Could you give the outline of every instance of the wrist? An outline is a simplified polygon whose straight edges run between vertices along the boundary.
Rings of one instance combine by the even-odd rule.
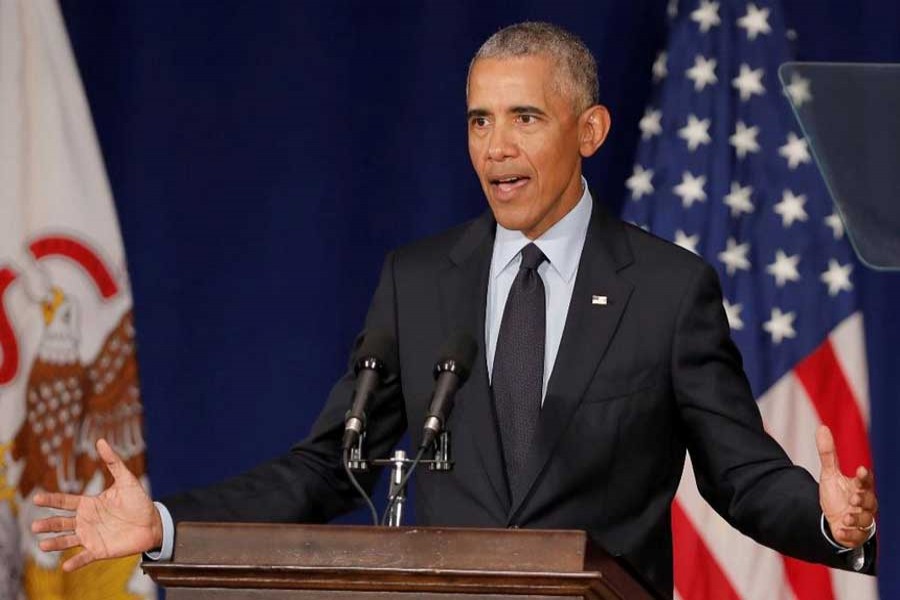
[[[175,526],[171,515],[165,505],[159,502],[153,502],[158,516],[158,522],[160,525],[161,534],[157,545],[157,549],[145,551],[145,557],[150,560],[156,561],[160,560],[167,561],[172,559],[174,548]]]
[[[150,548],[144,551],[160,549],[163,545],[164,531],[163,524],[160,512],[155,504],[152,507],[151,532]]]
[[[820,521],[820,528],[822,534],[832,547],[834,547],[840,553],[846,552],[852,549],[852,548],[845,546],[836,540],[833,535],[830,522],[823,512]]]
[[[831,524],[823,512],[820,519],[820,528],[822,534],[832,547],[834,547],[840,553],[848,552],[869,542],[875,535],[877,531],[877,522],[874,520],[869,528],[864,529],[867,533],[866,539],[858,546],[848,546],[836,539],[833,534]]]

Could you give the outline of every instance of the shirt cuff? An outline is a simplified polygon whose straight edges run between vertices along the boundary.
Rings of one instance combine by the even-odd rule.
[[[173,520],[167,508],[161,502],[153,502],[159,514],[162,524],[162,545],[158,551],[149,551],[144,553],[144,556],[151,561],[166,561],[171,560],[174,548],[174,539],[175,529]]]
[[[831,546],[835,548],[838,554],[845,554],[850,553],[850,565],[854,571],[860,571],[864,568],[866,558],[864,545],[856,548],[848,548],[840,545],[833,539],[826,527],[826,521],[823,512],[820,519],[820,529],[822,534]],[[873,526],[864,544],[871,540],[875,535],[877,528],[877,523],[873,522]]]

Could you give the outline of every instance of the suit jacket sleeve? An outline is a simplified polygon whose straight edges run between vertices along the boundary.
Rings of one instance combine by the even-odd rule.
[[[362,501],[349,482],[342,467],[341,442],[345,414],[348,409],[354,384],[353,364],[333,388],[308,437],[294,446],[289,453],[260,465],[238,476],[211,486],[162,499],[176,522],[188,520],[214,521],[324,522],[359,506]],[[387,378],[369,409],[366,443],[369,457],[387,456],[407,428],[399,373]],[[395,294],[393,264],[393,255],[389,255],[384,264],[379,283],[369,309],[364,330],[355,341],[354,354],[367,330],[376,328],[396,334]],[[370,493],[378,475],[377,471],[359,475],[360,482]]]
[[[731,339],[717,276],[711,267],[705,265],[694,277],[682,299],[673,344],[672,373],[682,426],[701,494],[719,514],[740,531],[761,543],[790,556],[842,568],[850,568],[848,555],[837,553],[821,534],[817,483],[805,469],[793,465],[781,447],[766,433],[748,382],[743,372],[740,354]],[[874,543],[866,546],[868,569],[874,562]]]

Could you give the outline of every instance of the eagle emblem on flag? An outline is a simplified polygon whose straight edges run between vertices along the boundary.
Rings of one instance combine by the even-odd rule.
[[[111,444],[138,478],[145,474],[145,451],[132,308],[118,296],[127,294],[126,283],[116,276],[95,245],[69,235],[49,234],[37,237],[28,244],[24,264],[2,267],[0,277],[0,386],[17,389],[24,412],[19,428],[4,450],[3,482],[8,493],[9,517],[25,518],[34,509],[25,500],[38,490],[79,494],[110,485],[109,476],[96,454],[95,442],[102,437]],[[108,585],[93,585],[82,573],[64,575],[49,555],[34,553],[11,576],[22,576],[27,597],[42,597],[50,589],[74,590],[92,586],[106,597],[123,597],[137,558],[121,559],[121,565],[107,566]],[[94,353],[84,348],[84,306],[107,313],[108,325],[100,333],[99,349]],[[29,330],[36,321],[41,324],[36,346],[27,358],[17,331]],[[17,312],[8,309],[8,291],[20,285],[18,299],[26,299]],[[16,496],[24,501],[18,507],[14,502]],[[46,268],[44,262],[53,261],[53,268]],[[80,279],[83,285],[73,286],[71,282]],[[10,471],[19,474],[16,479],[7,475]],[[61,274],[68,284],[56,281]]]

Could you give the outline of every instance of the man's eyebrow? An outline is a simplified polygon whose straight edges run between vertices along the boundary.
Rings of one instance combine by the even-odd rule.
[[[530,105],[524,105],[520,106],[514,106],[509,109],[508,112],[515,115],[530,114],[546,116],[546,112],[540,108]],[[485,109],[475,108],[467,111],[467,118],[470,119],[478,117],[485,117],[490,116],[491,113]]]
[[[535,114],[543,116],[546,116],[546,112],[535,106],[526,105],[522,106],[514,106],[508,111],[514,114]]]

